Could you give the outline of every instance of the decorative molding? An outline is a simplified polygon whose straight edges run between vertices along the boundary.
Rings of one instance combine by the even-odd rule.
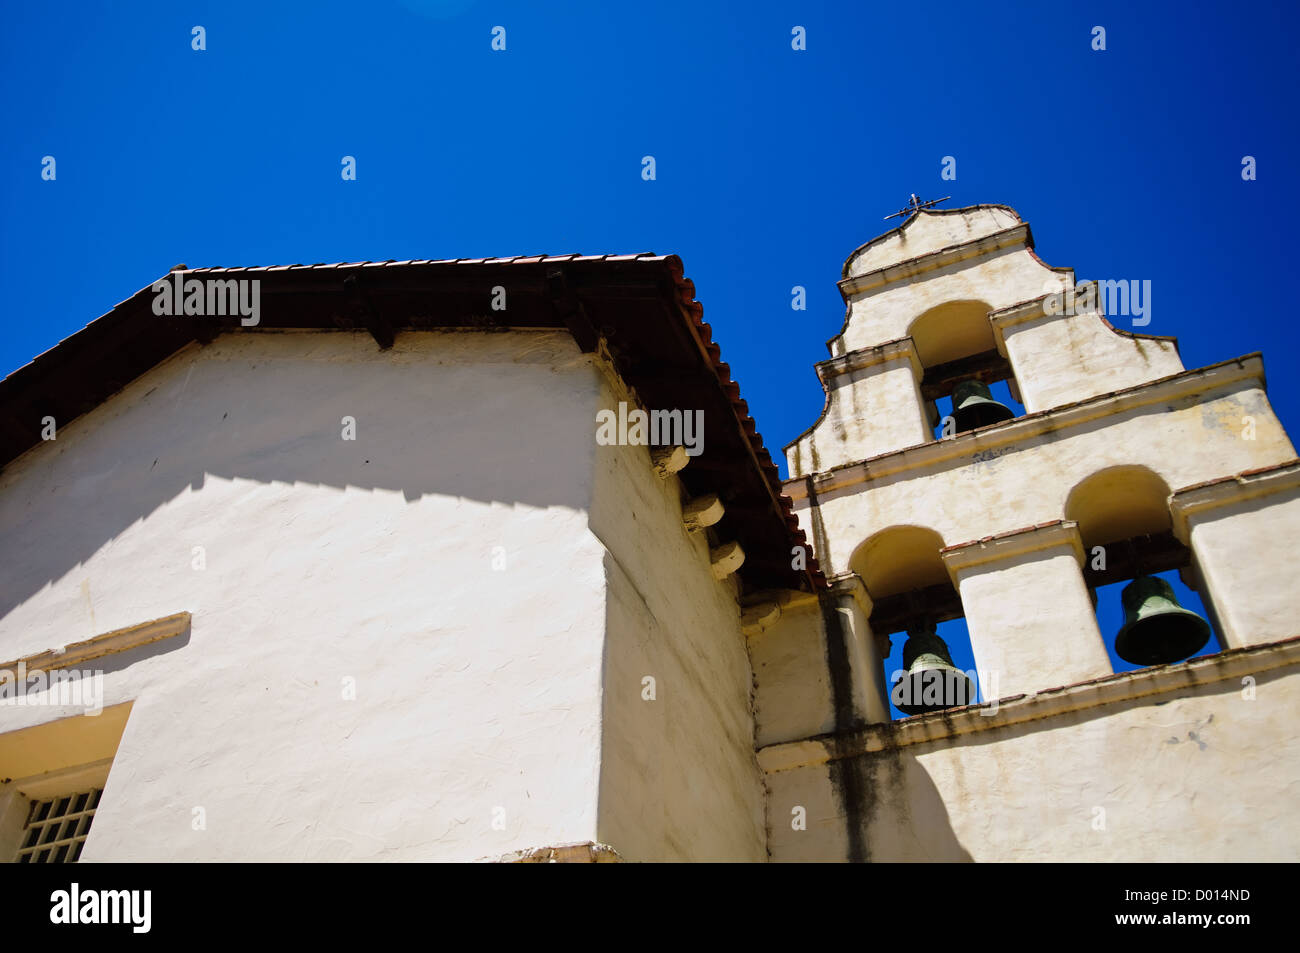
[[[1142,334],[1117,328],[1110,324],[1102,310],[1100,290],[1094,293],[1092,307],[1085,311],[1072,310],[1049,314],[1044,307],[1048,299],[1054,295],[1065,294],[1079,295],[1081,289],[1096,285],[1096,281],[1086,281],[1069,288],[1063,287],[1060,291],[1047,293],[1038,297],[989,312],[988,316],[998,351],[1007,356],[1005,333],[1010,328],[1041,319],[1064,320],[1076,317],[1086,317],[1102,320],[1110,330],[1123,336],[1136,339],[1172,342],[1176,348],[1177,340],[1175,336]]]
[[[1010,247],[1032,247],[1028,223],[1022,223],[977,239],[954,245],[857,276],[842,279],[837,283],[845,302],[852,296],[878,291],[892,284],[956,263],[983,256]]]
[[[993,564],[1001,563],[1030,553],[1061,549],[1069,550],[1081,567],[1086,561],[1077,521],[1056,520],[946,547],[940,550],[940,556],[955,586],[959,586],[959,575],[977,568],[997,568]]]
[[[909,362],[918,382],[922,377],[924,372],[918,356],[913,338],[905,337],[896,340],[869,347],[857,349],[816,364],[815,369],[819,378],[824,385],[828,386],[836,379],[856,371],[905,360]]]
[[[123,652],[145,645],[177,636],[189,629],[191,622],[191,612],[183,612],[96,636],[91,639],[17,659],[0,665],[0,670],[15,671],[23,663],[27,671],[50,671],[70,668],[91,660]]]
[[[767,746],[756,752],[760,767],[767,774],[826,764],[834,761],[922,744],[946,741],[1036,721],[1038,730],[1050,730],[1058,726],[1054,720],[1088,710],[1149,699],[1271,671],[1300,665],[1300,636],[1275,642],[1229,650],[1184,661],[1106,676],[1032,694],[1011,696],[994,702],[954,708],[875,725],[839,736],[823,736]]]
[[[830,592],[838,599],[843,600],[850,599],[857,603],[865,618],[869,619],[873,612],[875,604],[862,579],[856,572],[846,572],[828,580]]]
[[[1293,499],[1300,486],[1300,460],[1293,460],[1270,467],[1246,471],[1216,480],[1193,485],[1176,491],[1169,498],[1175,536],[1186,546],[1191,546],[1190,538],[1192,525],[1217,510],[1231,505],[1281,493],[1290,493]]]
[[[1199,394],[1253,380],[1264,386],[1263,361],[1258,351],[1243,356],[1075,402],[1043,410],[939,440],[921,443],[784,481],[782,490],[796,502],[808,498],[806,481],[811,479],[815,491],[819,496],[911,470],[915,476],[956,464],[978,453],[1021,444],[1049,432],[1058,433],[1131,410]]]

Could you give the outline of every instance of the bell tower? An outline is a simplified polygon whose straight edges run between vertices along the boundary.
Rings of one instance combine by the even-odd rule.
[[[935,632],[936,623],[964,616],[985,700],[1032,693],[1112,676],[1108,645],[1135,664],[1178,663],[1208,644],[1210,626],[1178,605],[1167,582],[1155,575],[1173,570],[1200,595],[1225,651],[1295,636],[1300,597],[1287,568],[1300,530],[1300,460],[1266,398],[1262,357],[1256,352],[1192,370],[1183,367],[1175,338],[1131,330],[1150,323],[1150,282],[1076,282],[1073,269],[1048,266],[1035,252],[1029,225],[1005,205],[936,209],[914,200],[901,225],[852,252],[838,284],[847,309],[842,328],[828,343],[829,357],[815,366],[826,400],[818,421],[785,448],[790,476],[785,486],[835,593],[852,593],[856,610],[843,614],[868,658],[854,690],[867,697],[865,721],[881,721],[886,685],[879,673],[893,637],[906,637],[907,676],[894,689],[909,696],[931,685],[938,695],[897,706],[920,713],[967,703],[969,692]],[[1128,580],[1123,631],[1100,631],[1095,606],[1097,587]]]

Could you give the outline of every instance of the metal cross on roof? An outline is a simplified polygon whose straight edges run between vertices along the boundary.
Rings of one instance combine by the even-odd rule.
[[[885,220],[895,217],[910,215],[921,210],[928,209],[938,204],[951,198],[951,196],[944,197],[939,199],[924,201],[920,200],[915,193],[912,193],[910,201],[907,207],[892,214],[885,217]]]

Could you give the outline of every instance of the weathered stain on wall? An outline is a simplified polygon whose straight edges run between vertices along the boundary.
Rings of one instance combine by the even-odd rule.
[[[1300,832],[1290,808],[1291,794],[1300,783],[1300,742],[1289,724],[1300,698],[1300,667],[1294,663],[1254,676],[1256,695],[1250,700],[1239,677],[1180,689],[1165,695],[964,734],[933,742],[883,748],[853,758],[883,796],[871,797],[867,840],[872,861],[1145,861],[1168,862],[1295,861],[1300,855]],[[778,819],[790,804],[807,804],[816,822],[803,832],[774,824],[770,848],[775,861],[850,860],[853,848],[848,834],[854,822],[840,807],[825,763],[768,773],[772,815]]]

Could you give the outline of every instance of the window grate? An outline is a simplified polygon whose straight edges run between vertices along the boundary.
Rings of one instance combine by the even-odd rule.
[[[80,855],[103,790],[94,788],[87,791],[32,802],[15,859],[16,863],[49,863],[76,862]]]

